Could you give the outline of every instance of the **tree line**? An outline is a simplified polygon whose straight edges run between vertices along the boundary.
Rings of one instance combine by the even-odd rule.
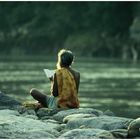
[[[140,9],[139,2],[122,2],[124,1],[112,2],[54,2],[42,1],[44,2],[0,2],[0,15],[1,19],[0,26],[0,53],[4,55],[8,54],[13,55],[19,54],[20,55],[36,55],[34,54],[43,55],[48,55],[58,51],[61,48],[68,48],[74,51],[78,55],[82,56],[99,57],[120,58],[124,60],[132,59],[137,62],[140,51],[139,47],[140,21],[139,17],[140,12],[139,7]]]

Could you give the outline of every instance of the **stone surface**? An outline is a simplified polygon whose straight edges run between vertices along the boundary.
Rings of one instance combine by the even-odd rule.
[[[62,122],[65,117],[69,115],[76,114],[93,114],[97,116],[103,115],[103,112],[102,111],[90,108],[81,108],[77,109],[71,109],[67,110],[59,111],[57,114],[53,115],[53,119],[57,120]]]
[[[59,138],[68,139],[93,139],[102,138],[103,136],[103,132],[104,134],[104,136],[107,138],[114,138],[112,134],[108,131],[99,129],[76,129],[69,131],[61,135]]]
[[[21,105],[21,103],[13,98],[9,96],[8,96],[0,91],[0,109],[14,109]]]
[[[49,119],[51,115],[52,116],[60,111],[62,109],[52,109],[44,108],[40,108],[37,112],[37,116],[40,118],[44,119],[47,118],[48,115]]]
[[[6,95],[0,92],[0,138],[15,139],[47,139],[51,138],[56,139],[54,138],[84,139],[82,138],[91,139],[109,139],[122,138],[120,139],[127,138],[139,138],[140,136],[139,130],[140,126],[140,118],[135,120],[127,118],[115,117],[112,111],[108,110],[103,113],[102,111],[91,108],[69,109],[53,109],[43,108],[37,109],[31,106],[21,106],[21,103]]]
[[[124,139],[128,138],[128,130],[126,129],[115,129],[117,130],[113,130],[109,131],[114,135],[115,138]]]
[[[80,119],[83,118],[96,117],[96,115],[92,114],[85,114],[79,113],[81,114],[74,114],[66,116],[63,120],[64,123],[67,123],[69,120],[74,119],[78,119],[76,118]]]
[[[19,116],[19,113],[15,111],[9,110],[0,110],[0,138],[10,138],[14,139],[19,138],[34,138],[32,139],[39,138],[53,138],[58,137],[59,133],[53,128],[57,127],[51,124],[53,123],[45,123],[39,120],[35,120],[30,118],[22,117],[24,116]]]
[[[119,117],[103,116],[99,117],[95,117],[89,118],[72,119],[68,121],[67,126],[66,128],[69,129],[74,129],[78,128],[83,125],[87,128],[96,128],[105,130],[109,130],[120,129],[126,128],[126,124],[132,120],[132,119],[125,118]]]
[[[17,109],[20,114],[22,114],[22,116],[31,115],[36,115],[36,113],[34,109],[33,108],[21,106],[22,107],[20,107]]]
[[[112,133],[111,133],[108,131],[102,131],[104,132],[97,133],[96,136],[98,139],[115,139],[115,138]]]
[[[140,118],[138,118],[134,120],[129,124],[128,129],[128,137],[132,138],[135,137],[140,137]]]
[[[103,111],[103,115],[111,116],[115,116],[115,115],[112,111],[108,110],[107,109],[104,113]]]

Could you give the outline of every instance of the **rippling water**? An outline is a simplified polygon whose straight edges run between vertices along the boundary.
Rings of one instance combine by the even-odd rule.
[[[79,59],[74,63],[73,67],[78,70],[81,74],[81,81],[79,93],[79,97],[81,105],[81,107],[92,107],[97,109],[101,109],[102,111],[109,110],[113,111],[117,116],[122,116],[127,117],[136,118],[140,116],[140,109],[139,111],[140,103],[139,101],[140,97],[140,65],[136,64],[113,61],[94,61],[90,58],[91,59]],[[21,101],[33,101],[32,97],[29,94],[30,89],[34,87],[40,89],[41,91],[49,94],[50,82],[46,77],[43,71],[44,68],[55,69],[55,62],[48,60],[42,60],[38,61],[32,60],[28,61],[27,60],[23,61],[0,61],[0,90],[13,97]]]

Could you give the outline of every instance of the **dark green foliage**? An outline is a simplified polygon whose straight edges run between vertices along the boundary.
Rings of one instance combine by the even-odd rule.
[[[135,10],[137,3],[131,2],[0,2],[0,15],[1,19],[0,26],[0,50],[1,54],[5,54],[9,53],[13,55],[37,54],[44,55],[51,54],[51,52],[57,52],[61,48],[68,48],[80,55],[84,56],[113,57],[121,57],[123,52],[123,48],[124,44],[128,44],[127,40],[129,40],[129,29],[133,22],[134,16],[137,14],[133,14]],[[122,38],[126,38],[123,41]]]

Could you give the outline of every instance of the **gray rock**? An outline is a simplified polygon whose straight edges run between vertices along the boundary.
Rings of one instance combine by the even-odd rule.
[[[112,111],[108,110],[107,110],[102,114],[104,115],[111,116],[115,116],[115,115]]]
[[[76,118],[80,119],[83,118],[96,117],[96,115],[92,114],[83,114],[79,113],[81,114],[74,114],[66,116],[63,120],[64,123],[67,123],[69,120],[74,119],[78,119]]]
[[[49,116],[52,116],[61,110],[59,109],[54,109],[44,108],[40,108],[37,112],[37,116],[42,119],[46,119],[45,118],[47,119],[51,117]]]
[[[96,138],[94,139],[101,138],[102,138],[104,134],[104,138],[106,135],[106,138],[110,138],[114,138],[110,132],[105,130],[97,129],[75,129],[70,131],[69,131],[61,135],[59,138],[72,139],[91,139]],[[107,136],[108,134],[108,137]]]
[[[113,134],[108,131],[102,131],[104,132],[97,133],[96,136],[98,139],[114,139],[116,138],[112,135]]]
[[[128,129],[128,137],[132,138],[135,137],[140,137],[140,118],[138,118],[134,120],[129,124]]]
[[[59,122],[57,122],[54,120],[44,120],[41,122],[43,122],[50,128],[48,129],[53,129],[58,130],[58,129],[60,126]]]
[[[19,138],[34,138],[32,139],[41,138],[55,138],[59,136],[59,132],[54,129],[56,126],[52,126],[52,123],[47,123],[47,124],[39,120],[35,120],[30,118],[28,118],[21,116],[17,116],[18,112],[10,110],[0,110],[0,138],[10,138],[14,139]]]
[[[38,120],[38,117],[34,115],[22,115],[26,118],[30,118],[36,120]]]
[[[5,110],[0,110],[0,116],[9,116],[7,115],[12,116],[20,116],[19,112],[16,110],[4,109]]]
[[[93,114],[97,116],[103,115],[103,112],[102,111],[90,108],[81,108],[77,109],[70,109],[61,111],[60,110],[57,114],[53,115],[53,119],[58,120],[56,121],[61,121],[62,122],[65,117],[69,115],[76,114]]]
[[[23,115],[21,116],[32,115],[36,115],[36,113],[34,109],[33,108],[21,106],[21,107],[18,108],[18,112],[21,114]]]
[[[47,122],[55,124],[59,124],[61,123],[55,120],[49,119],[47,120],[42,120],[43,122]]]
[[[113,135],[115,138],[124,139],[126,139],[128,136],[128,130],[126,129],[115,129],[117,130],[112,130],[110,131]]]
[[[20,107],[21,103],[13,98],[9,96],[8,96],[0,91],[0,109],[16,109],[19,105]]]
[[[56,124],[50,123],[49,122],[45,124],[50,128],[48,129],[53,129],[58,131],[58,129],[60,126],[60,124]],[[58,133],[57,132],[57,134],[58,134]]]
[[[55,128],[57,131],[62,133],[63,134],[65,132],[70,131],[65,129],[66,128],[66,124],[60,124],[59,126]]]
[[[65,128],[70,129],[75,129],[81,127],[83,124],[85,127],[86,128],[94,128],[108,130],[121,129],[126,128],[126,124],[131,121],[131,119],[119,117],[103,116],[99,117],[93,117],[87,118],[73,119],[69,120],[66,126],[68,126]]]
[[[81,139],[85,138],[89,139],[93,138],[97,139],[99,138],[101,139],[128,138],[128,133],[129,131],[129,136],[132,137],[139,138],[140,118],[133,121],[133,119],[125,118],[121,117],[107,116],[109,112],[107,110],[107,114],[101,111],[90,108],[71,109],[63,110],[52,110],[45,108],[43,108],[39,109],[36,113],[33,108],[27,107],[22,107],[20,106],[18,110],[11,110],[7,109],[3,110],[0,110],[0,138],[14,139],[18,138],[23,139],[23,138],[30,139],[45,138],[43,139],[50,138],[81,138]],[[45,119],[48,118],[50,119]],[[127,129],[128,126],[128,131]]]

